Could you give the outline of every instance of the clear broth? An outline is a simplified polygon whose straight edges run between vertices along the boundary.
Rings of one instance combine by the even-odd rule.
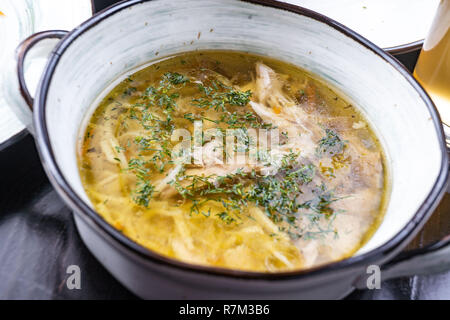
[[[387,181],[383,151],[373,131],[357,109],[319,80],[296,66],[269,58],[246,53],[227,51],[197,51],[170,57],[154,63],[123,80],[102,100],[87,125],[79,146],[79,171],[86,192],[97,212],[108,222],[136,242],[163,255],[191,263],[243,270],[270,272],[303,269],[343,259],[354,254],[370,237],[381,221],[385,210]],[[194,123],[201,124],[200,142],[196,147],[204,147],[202,156],[182,162],[171,153],[181,140],[171,139],[176,129],[184,129],[195,140]],[[229,150],[227,142],[228,128],[248,135]],[[278,141],[268,149],[261,136],[263,130]],[[231,151],[240,152],[247,160],[243,163],[229,161]],[[215,136],[207,140],[207,129],[223,134],[222,139]],[[251,150],[256,150],[256,163],[249,162]],[[250,131],[255,129],[258,142],[252,142]],[[183,154],[193,152],[191,140]]]

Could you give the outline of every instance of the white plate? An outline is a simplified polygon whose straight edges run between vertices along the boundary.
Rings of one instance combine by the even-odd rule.
[[[417,48],[417,42],[422,41],[427,34],[440,0],[285,0],[284,2],[302,6],[325,15],[347,26],[365,37],[380,47],[390,52],[407,51],[410,47]]]
[[[5,71],[14,69],[15,63],[14,51],[17,46],[23,39],[36,32],[49,29],[63,29],[70,30],[91,16],[92,12],[90,0],[0,0],[0,11],[5,15],[0,15],[0,70],[2,70],[0,77],[0,150],[8,145],[13,137],[18,137],[24,132],[25,126],[18,118],[11,109],[11,99],[6,98],[6,90],[11,87],[15,80],[15,73]],[[42,70],[37,70],[29,76],[31,80],[30,86],[33,91],[36,86]]]

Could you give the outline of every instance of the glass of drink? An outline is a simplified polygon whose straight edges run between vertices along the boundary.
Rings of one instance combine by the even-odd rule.
[[[432,24],[431,29],[425,41],[413,74],[429,94],[439,111],[444,126],[444,130],[447,138],[447,144],[450,145],[450,0],[441,0],[436,15]]]

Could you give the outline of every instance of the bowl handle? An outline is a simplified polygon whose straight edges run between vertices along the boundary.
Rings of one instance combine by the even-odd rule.
[[[380,271],[381,281],[402,277],[407,277],[417,275],[425,275],[444,272],[450,270],[450,234],[442,239],[423,248],[410,250],[402,252],[393,259],[382,266]],[[354,286],[359,289],[368,289],[368,274],[358,279]]]
[[[61,39],[68,34],[68,31],[60,30],[50,30],[36,33],[30,36],[20,43],[16,50],[17,68],[17,72],[19,88],[21,94],[27,104],[32,111],[33,107],[33,98],[30,93],[27,87],[24,74],[24,64],[26,57],[28,53],[36,44],[42,40],[46,39],[50,39],[54,38]]]
[[[382,267],[382,279],[384,280],[401,277],[416,275],[423,275],[444,272],[450,270],[450,234],[442,239],[423,248],[410,250],[403,252]]]

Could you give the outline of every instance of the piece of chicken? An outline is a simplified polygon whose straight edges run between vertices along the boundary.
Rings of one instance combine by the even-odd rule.
[[[249,103],[254,111],[266,122],[277,126],[280,131],[288,132],[288,139],[286,144],[279,147],[279,152],[292,148],[299,151],[304,162],[314,163],[317,167],[321,166],[333,168],[333,177],[328,177],[320,172],[320,167],[310,185],[302,188],[303,193],[298,196],[299,203],[313,199],[317,195],[312,192],[314,187],[323,183],[333,192],[333,199],[341,199],[329,205],[334,211],[340,213],[334,218],[333,225],[341,236],[336,238],[333,232],[326,234],[324,240],[298,240],[297,245],[308,259],[305,263],[311,266],[322,261],[329,261],[329,256],[338,257],[356,247],[373,221],[367,218],[379,209],[383,177],[383,172],[381,155],[376,149],[370,150],[355,135],[354,123],[347,117],[337,117],[333,118],[321,116],[320,113],[307,113],[284,93],[282,82],[274,71],[262,63],[257,63],[256,68],[256,79],[253,89],[254,100]],[[341,164],[336,164],[337,158],[327,154],[318,154],[317,149],[319,140],[324,136],[324,128],[333,128],[345,143],[346,147],[340,156]],[[308,229],[309,219],[298,219],[297,225],[301,229]],[[319,223],[322,229],[327,230],[328,219],[322,219]],[[339,252],[330,250],[336,246],[343,249]],[[324,245],[328,241],[335,242],[332,246]],[[302,209],[306,214],[309,210]]]

